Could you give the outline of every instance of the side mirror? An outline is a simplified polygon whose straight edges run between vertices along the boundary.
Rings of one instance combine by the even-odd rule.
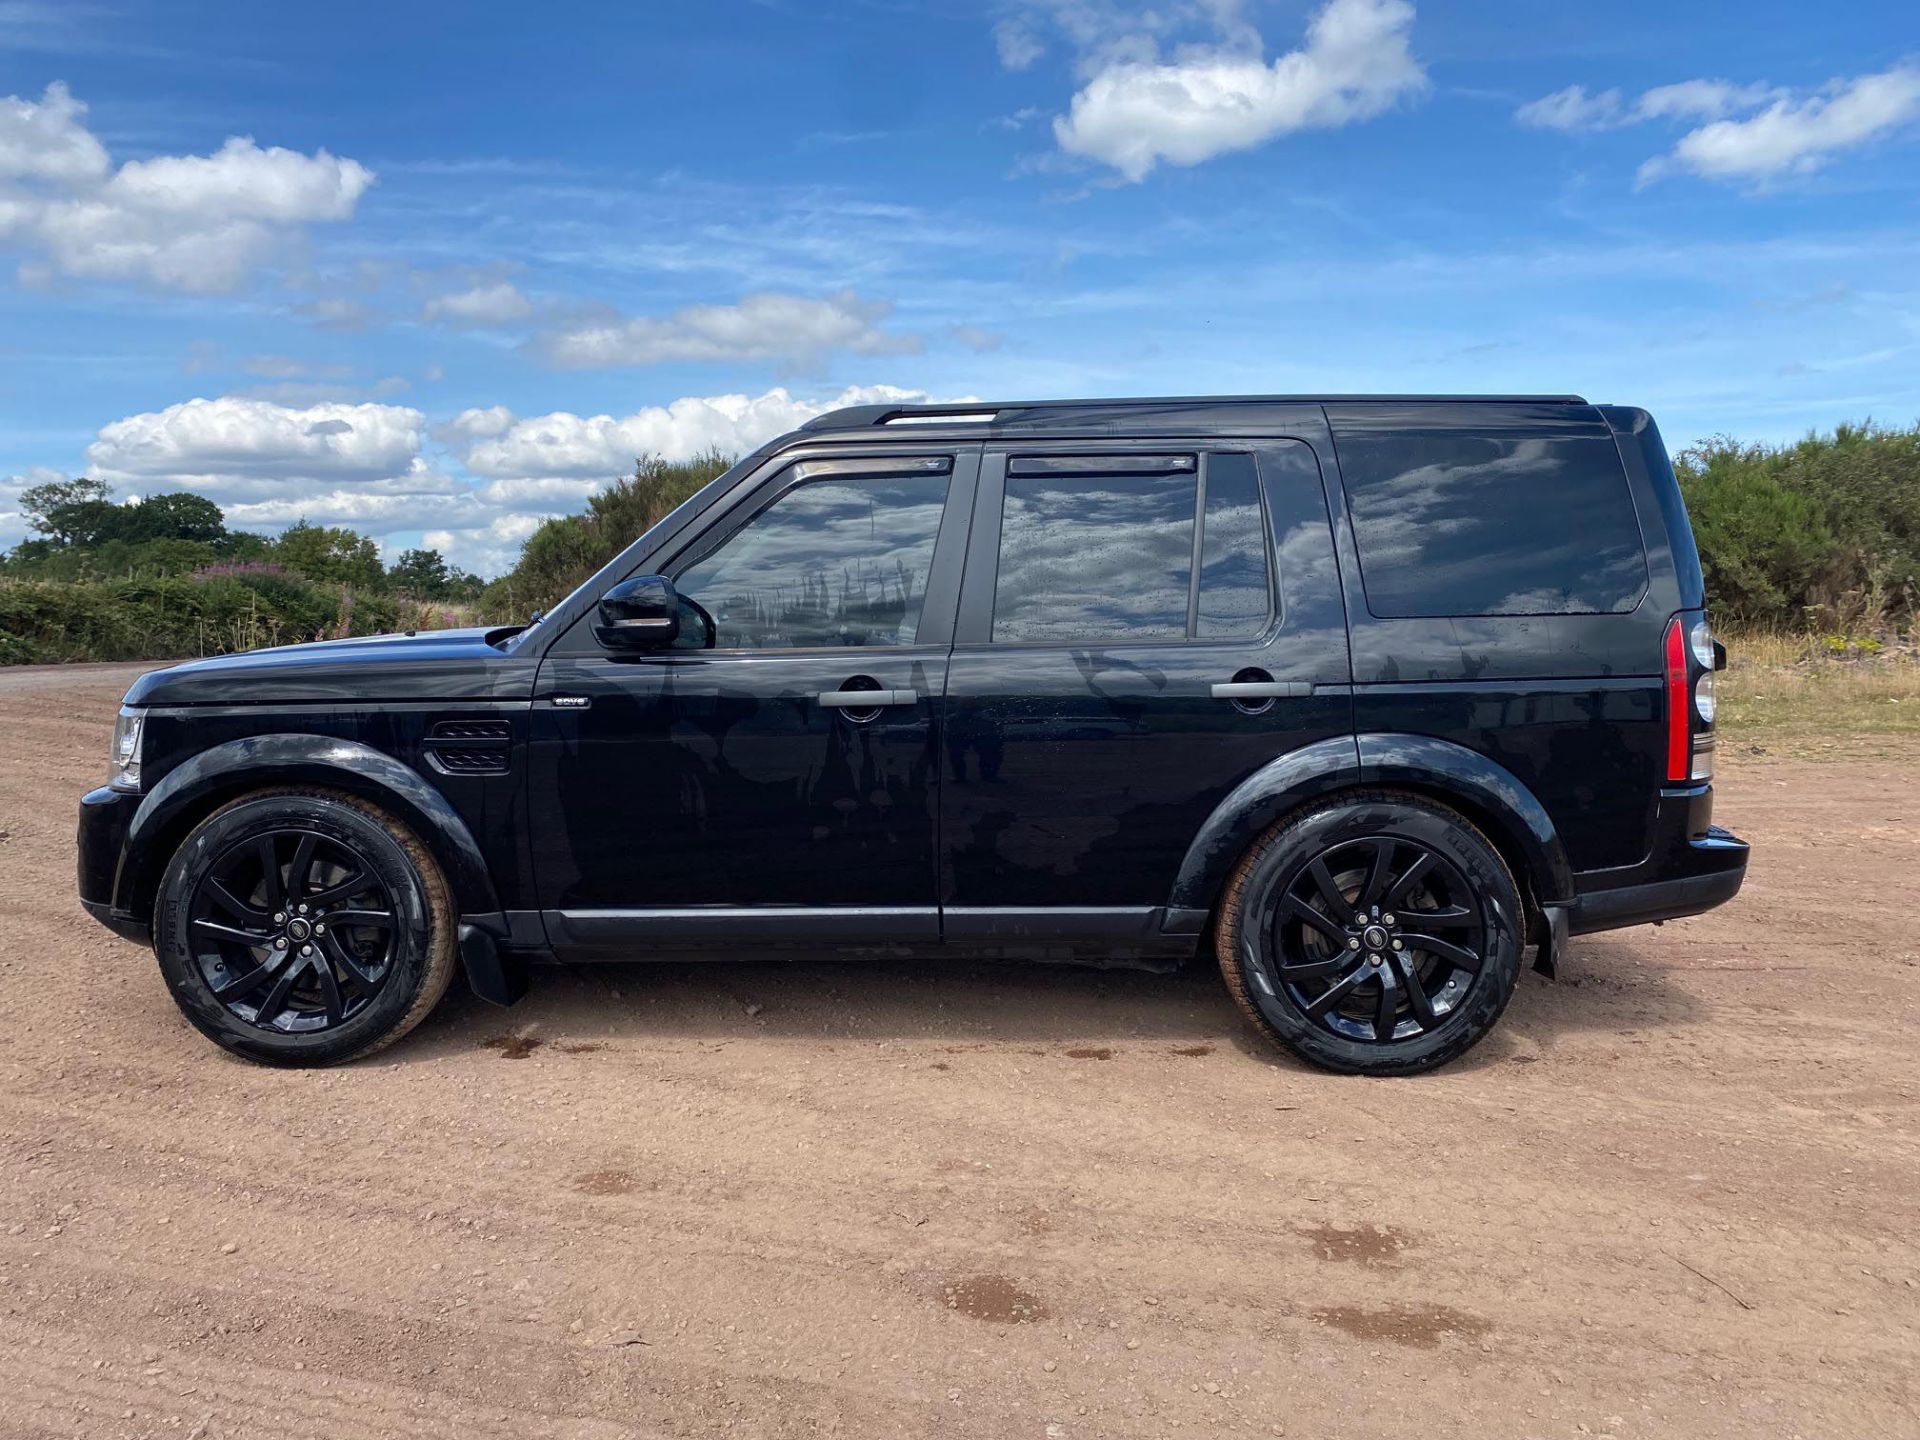
[[[608,590],[599,603],[595,636],[606,648],[627,650],[671,647],[680,634],[681,599],[670,578],[654,575],[629,578]]]

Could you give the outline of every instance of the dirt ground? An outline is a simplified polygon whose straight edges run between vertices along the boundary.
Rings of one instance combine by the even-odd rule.
[[[1497,1033],[1460,1064],[1420,1080],[1371,1081],[1314,1074],[1253,1044],[1209,971],[1169,977],[1020,967],[615,967],[553,971],[511,1012],[456,993],[413,1037],[368,1063],[324,1073],[274,1073],[222,1056],[179,1019],[147,954],[92,925],[73,898],[73,802],[99,778],[125,666],[0,674],[0,1434],[12,1436],[569,1437],[677,1436],[1070,1437],[1177,1435],[1855,1437],[1920,1435],[1920,747],[1807,760],[1723,750],[1720,817],[1756,844],[1747,891],[1718,915],[1579,941],[1560,983],[1528,976]]]

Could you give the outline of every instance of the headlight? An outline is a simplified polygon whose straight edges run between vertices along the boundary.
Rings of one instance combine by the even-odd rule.
[[[1710,726],[1715,722],[1716,704],[1714,684],[1714,675],[1710,670],[1697,679],[1694,689],[1694,701],[1696,710],[1702,722]]]
[[[1689,644],[1696,663],[1705,671],[1712,672],[1715,668],[1715,656],[1710,628],[1707,622],[1703,620],[1692,625],[1689,636]]]
[[[141,783],[141,760],[144,712],[135,708],[122,706],[117,719],[110,756],[110,787],[125,791],[139,791]]]

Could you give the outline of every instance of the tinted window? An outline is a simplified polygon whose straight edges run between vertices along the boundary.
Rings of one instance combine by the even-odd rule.
[[[887,478],[850,478],[807,482],[790,491],[676,578],[676,588],[712,614],[718,648],[762,648],[906,645],[915,641],[932,556],[948,487],[947,475]],[[683,644],[700,645],[702,626],[683,623]]]
[[[1510,615],[1631,611],[1646,587],[1647,573],[1640,532],[1614,442],[1604,437],[1505,438],[1449,432],[1344,433],[1338,437],[1340,465],[1355,531],[1369,610],[1382,617]]]
[[[1061,473],[1006,477],[992,635],[995,641],[1180,640],[1186,636],[1197,481],[1192,468],[1183,473],[1112,475]]]
[[[1254,635],[1264,630],[1270,615],[1270,586],[1266,531],[1253,456],[1243,454],[1221,454],[1207,457],[1202,540],[1202,556],[1195,633],[1200,639]]]

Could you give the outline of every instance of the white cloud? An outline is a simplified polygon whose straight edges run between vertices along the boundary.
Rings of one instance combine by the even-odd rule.
[[[1741,85],[1722,79],[1695,79],[1651,88],[1630,104],[1617,88],[1591,95],[1577,84],[1522,105],[1514,115],[1521,125],[1567,131],[1596,131],[1655,121],[1709,122],[1685,134],[1668,154],[1647,161],[1638,171],[1641,185],[1675,171],[1689,171],[1709,179],[1760,182],[1785,174],[1810,172],[1838,152],[1879,139],[1920,115],[1920,67],[1906,65],[1879,73],[1831,83],[1822,93],[1798,95],[1764,84]]]
[[[419,410],[391,405],[328,403],[296,408],[258,399],[228,396],[217,399],[193,399],[157,412],[135,415],[105,426],[87,450],[88,473],[112,483],[148,489],[190,488],[224,503],[271,499],[291,487],[321,490],[343,483],[384,482],[409,475],[421,451],[426,420]]]
[[[851,387],[827,403],[798,400],[782,387],[752,398],[741,394],[684,398],[617,418],[606,414],[585,417],[565,411],[515,421],[465,450],[465,465],[474,474],[496,480],[574,479],[604,483],[629,472],[636,458],[648,454],[676,461],[714,448],[729,454],[742,454],[832,408],[858,404],[925,401],[925,393],[888,386]]]
[[[1515,118],[1524,126],[1573,132],[1608,128],[1624,123],[1629,113],[1621,92],[1617,88],[1589,95],[1583,86],[1576,84],[1523,105],[1516,112]]]
[[[1741,86],[1719,79],[1698,79],[1653,88],[1643,93],[1636,108],[1637,117],[1645,118],[1717,119],[1728,114],[1762,104],[1779,96],[1778,90],[1766,85]]]
[[[223,507],[229,524],[242,529],[277,531],[302,519],[314,524],[346,526],[375,537],[433,527],[452,527],[488,521],[492,508],[470,490],[454,481],[437,485],[430,471],[419,477],[420,489],[397,494],[368,488],[291,492],[268,499],[228,504]]]
[[[922,343],[917,336],[879,329],[893,308],[890,301],[866,300],[847,289],[820,299],[776,292],[749,295],[734,305],[689,306],[666,316],[588,318],[545,334],[537,346],[553,363],[564,368],[596,368],[677,362],[766,361],[798,366],[814,366],[835,350],[870,355],[917,352]]]
[[[435,426],[432,432],[434,438],[451,447],[462,451],[475,440],[500,435],[513,423],[514,417],[510,409],[502,404],[489,407],[468,408],[451,420]]]
[[[1779,93],[1764,85],[1740,86],[1724,80],[1698,79],[1657,87],[1644,92],[1637,101],[1629,103],[1617,87],[1591,95],[1578,83],[1523,105],[1515,113],[1516,120],[1524,126],[1575,132],[1611,129],[1658,118],[1712,119],[1763,103]]]
[[[57,81],[35,102],[15,96],[0,100],[0,182],[14,182],[0,189],[0,244],[31,253],[20,269],[23,282],[43,286],[59,276],[142,282],[197,294],[233,290],[271,260],[290,235],[306,225],[347,220],[375,177],[364,165],[320,151],[309,155],[232,136],[211,156],[162,156],[125,163],[115,172],[105,149],[83,124],[85,108]]]
[[[50,467],[36,466],[19,473],[0,478],[0,548],[9,548],[27,537],[27,519],[18,504],[20,494],[25,490],[42,484],[65,482],[72,478],[67,472]]]
[[[1184,52],[1171,60],[1118,58],[1094,73],[1053,126],[1060,149],[1110,165],[1129,181],[1140,181],[1160,163],[1191,166],[1227,152],[1254,148],[1277,137],[1305,129],[1337,127],[1375,116],[1427,88],[1426,75],[1408,46],[1414,8],[1403,0],[1330,0],[1311,20],[1304,47],[1266,63],[1237,20],[1237,6],[1220,6],[1223,26],[1231,20],[1236,43]]]
[[[1920,116],[1920,68],[1899,68],[1831,85],[1824,95],[1802,99],[1778,99],[1750,118],[1718,120],[1684,135],[1669,155],[1649,161],[1641,170],[1642,183],[1674,170],[1686,170],[1710,179],[1762,181],[1786,174],[1811,172],[1838,152],[1867,143]]]
[[[489,578],[505,573],[513,567],[525,541],[544,521],[544,517],[534,514],[507,514],[494,517],[487,525],[460,529],[442,528],[425,531],[421,544],[441,553],[451,564]]]
[[[11,95],[0,100],[0,180],[31,179],[78,185],[105,178],[110,165],[106,150],[81,122],[87,107],[72,97],[63,82],[50,83],[38,104]]]
[[[999,61],[1006,69],[1018,71],[1030,68],[1044,53],[1044,46],[1031,27],[1019,19],[1008,19],[998,24],[993,33]]]
[[[501,281],[477,285],[466,290],[429,299],[423,308],[423,318],[465,328],[491,328],[514,323],[530,316],[534,310],[531,302],[512,282]]]
[[[131,210],[288,223],[338,221],[350,218],[361,195],[373,183],[373,173],[351,159],[338,159],[323,149],[310,156],[278,147],[262,149],[249,137],[230,137],[213,156],[164,156],[125,163],[104,187],[103,199]]]

